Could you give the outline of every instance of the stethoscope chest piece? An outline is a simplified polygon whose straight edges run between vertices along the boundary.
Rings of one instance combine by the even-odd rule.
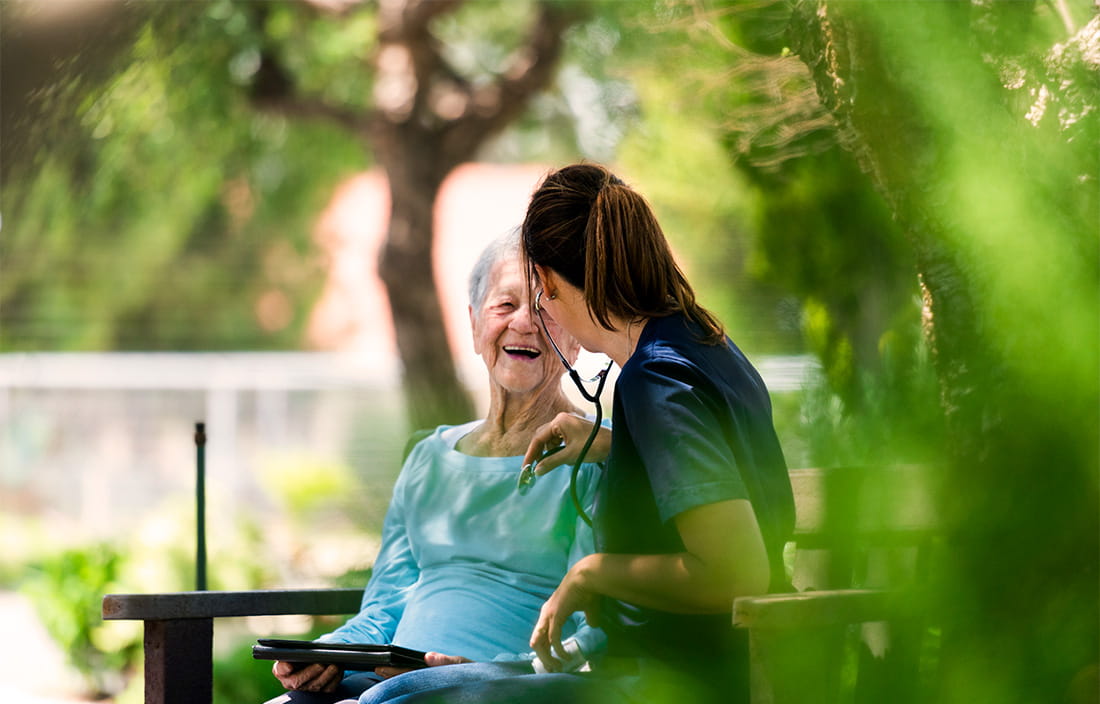
[[[534,469],[534,462],[523,466],[517,481],[517,491],[521,496],[526,495],[535,484],[537,479]]]

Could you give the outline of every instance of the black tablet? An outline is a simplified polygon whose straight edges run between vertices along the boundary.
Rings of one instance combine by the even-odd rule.
[[[253,646],[252,652],[255,659],[280,660],[285,662],[335,664],[347,669],[371,670],[380,666],[388,666],[408,668],[421,668],[426,666],[423,652],[388,644],[355,644],[279,639],[259,639],[258,644]]]

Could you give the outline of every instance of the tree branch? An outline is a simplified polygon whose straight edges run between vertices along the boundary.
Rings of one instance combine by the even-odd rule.
[[[450,123],[446,129],[444,139],[450,153],[461,153],[465,144],[470,151],[482,144],[488,137],[501,130],[526,109],[532,97],[547,87],[551,82],[565,43],[564,34],[568,28],[583,18],[585,12],[548,0],[542,0],[525,44],[513,54],[510,65],[491,85],[480,87],[471,94],[471,101],[464,114]]]
[[[378,35],[381,42],[407,42],[430,34],[429,29],[430,22],[436,17],[453,11],[463,4],[464,0],[379,0],[378,19],[379,24]]]
[[[282,115],[290,118],[324,120],[363,135],[368,128],[372,117],[369,112],[360,113],[344,107],[330,104],[319,97],[308,98],[300,94],[292,75],[283,65],[274,49],[268,45],[261,50],[260,64],[249,88],[249,95],[252,105],[260,111]],[[265,23],[269,9],[265,3],[250,4],[252,20],[261,31]],[[306,6],[313,7],[307,1]]]
[[[289,95],[274,99],[268,99],[252,102],[256,107],[265,112],[295,119],[310,119],[327,122],[343,127],[360,135],[366,135],[370,127],[372,118],[370,113],[358,113],[342,107],[332,105],[318,98],[306,98],[295,95]]]
[[[361,113],[342,106],[333,105],[318,97],[306,97],[299,94],[292,78],[269,50],[261,54],[261,63],[250,89],[250,99],[253,106],[261,111],[291,118],[322,120],[335,124],[360,134],[365,134],[371,124],[372,116],[369,111]]]
[[[383,0],[382,5],[393,4],[401,6],[404,10],[403,24],[408,28],[418,31],[426,31],[432,19],[436,17],[453,11],[463,4],[464,0]]]
[[[392,124],[402,124],[415,116],[423,122],[434,122],[442,115],[433,105],[433,93],[443,80],[449,81],[452,94],[460,95],[468,102],[469,84],[444,58],[437,38],[431,33],[429,25],[434,18],[456,10],[464,0],[382,0],[378,14],[380,47],[375,60],[377,75],[374,98],[379,117]]]

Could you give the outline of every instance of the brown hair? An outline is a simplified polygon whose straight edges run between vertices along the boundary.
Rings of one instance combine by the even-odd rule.
[[[523,247],[531,280],[535,280],[534,264],[550,268],[581,290],[594,319],[607,330],[613,330],[611,316],[632,320],[682,312],[702,328],[704,342],[714,344],[725,338],[722,326],[708,310],[697,304],[693,290],[676,263],[660,225],[645,199],[601,165],[575,164],[550,173],[532,196],[522,228]]]

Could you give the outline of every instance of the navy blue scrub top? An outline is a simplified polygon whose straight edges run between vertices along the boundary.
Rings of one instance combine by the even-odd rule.
[[[727,336],[724,344],[701,344],[699,327],[680,314],[650,320],[642,332],[637,347],[616,381],[612,420],[613,430],[608,466],[598,508],[597,550],[610,553],[663,554],[684,551],[673,517],[693,507],[731,499],[748,499],[754,507],[771,563],[773,590],[785,584],[781,550],[793,531],[794,507],[787,467],[773,424],[770,398],[760,374]],[[711,676],[732,664],[727,658],[743,659],[744,645],[730,623],[730,614],[695,616],[666,613],[608,599],[603,625],[609,636],[609,655],[652,657],[700,671],[700,676]]]

